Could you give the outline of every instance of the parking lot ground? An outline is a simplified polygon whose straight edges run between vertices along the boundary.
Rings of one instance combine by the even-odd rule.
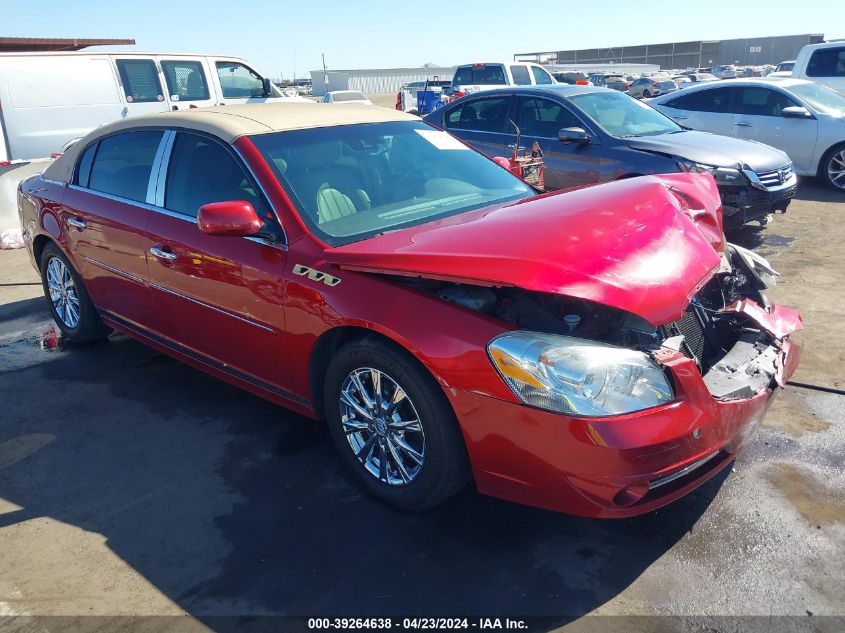
[[[70,616],[178,615],[170,620],[122,620],[170,630],[179,624],[219,630],[232,622],[216,616],[309,615],[367,616],[426,615],[553,616],[548,626],[565,625],[576,630],[604,631],[620,620],[595,619],[596,615],[695,616],[707,619],[624,620],[624,630],[781,630],[785,622],[799,630],[843,630],[845,622],[845,395],[789,386],[776,399],[763,426],[732,468],[693,494],[647,516],[617,522],[581,519],[501,502],[467,490],[440,508],[419,515],[393,511],[360,494],[343,470],[324,427],[226,385],[119,335],[91,346],[55,345],[37,276],[23,251],[0,252],[0,616],[0,629],[29,632],[66,628],[70,622],[94,630],[108,630],[113,621]],[[804,178],[799,200],[763,230],[745,230],[737,239],[768,257],[782,275],[774,294],[778,302],[800,308],[806,324],[804,357],[795,382],[841,390],[845,344],[845,257],[845,198]],[[774,614],[796,620],[723,619]]]

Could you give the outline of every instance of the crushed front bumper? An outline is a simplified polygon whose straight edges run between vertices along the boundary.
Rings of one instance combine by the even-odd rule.
[[[788,336],[802,327],[800,316],[792,310],[777,307],[770,313],[749,301],[734,307],[774,336],[777,360],[774,380],[749,398],[717,399],[709,391],[695,362],[679,353],[664,349],[660,361],[674,377],[676,400],[661,407],[612,418],[576,418],[506,402],[475,393],[453,390],[448,392],[466,440],[478,490],[483,493],[521,503],[584,516],[618,518],[645,513],[666,504],[695,489],[730,464],[763,419],[778,385],[783,385],[796,369],[801,350]]]
[[[764,189],[758,188],[750,185],[738,186],[720,186],[719,190],[723,208],[723,218],[726,227],[737,227],[749,222],[763,218],[775,212],[786,212],[791,200],[797,194],[797,180],[794,174],[780,186]]]

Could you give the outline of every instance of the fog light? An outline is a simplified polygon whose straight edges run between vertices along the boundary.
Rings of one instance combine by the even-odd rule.
[[[648,482],[642,482],[629,485],[620,490],[613,498],[613,504],[618,507],[627,507],[633,505],[642,499],[649,492],[649,486]]]

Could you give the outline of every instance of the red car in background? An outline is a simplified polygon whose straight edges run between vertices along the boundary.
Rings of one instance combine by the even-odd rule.
[[[401,112],[369,107],[321,108],[301,103],[204,109],[143,116],[103,126],[75,145],[42,174],[20,186],[20,217],[33,263],[41,272],[50,309],[64,336],[75,341],[94,341],[115,328],[202,370],[313,418],[326,418],[340,454],[367,492],[397,508],[424,509],[444,501],[473,479],[480,493],[583,516],[620,517],[646,512],[688,493],[730,463],[758,425],[776,389],[794,372],[800,352],[789,336],[802,325],[797,312],[771,304],[767,292],[775,274],[763,258],[723,241],[718,190],[709,175],[685,174],[639,178],[541,196],[506,170],[447,134]]]

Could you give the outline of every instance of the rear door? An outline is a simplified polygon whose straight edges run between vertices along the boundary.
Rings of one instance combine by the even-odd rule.
[[[512,154],[507,144],[513,143],[509,128],[508,120],[513,96],[507,92],[500,95],[474,98],[464,98],[443,115],[443,123],[446,129],[481,152],[491,157],[501,156],[508,157]]]
[[[736,88],[728,87],[714,87],[699,90],[685,91],[677,96],[661,103],[656,107],[662,112],[680,124],[695,130],[725,135],[733,135],[733,101]]]
[[[733,117],[734,135],[739,138],[761,142],[786,152],[797,168],[803,170],[808,170],[812,163],[818,131],[818,121],[814,118],[786,118],[781,113],[785,107],[802,106],[783,91],[761,86],[738,87]]]
[[[202,58],[168,56],[158,58],[164,81],[167,96],[172,110],[186,109],[212,106],[216,104],[210,80],[210,72],[206,60]]]
[[[157,63],[153,57],[136,57],[122,58],[118,56],[113,56],[114,61],[125,100],[125,104],[121,114],[124,117],[156,112],[167,111],[168,107]]]
[[[146,255],[152,243],[146,228],[150,214],[148,202],[151,176],[159,158],[163,131],[142,130],[116,134],[105,138],[87,148],[80,158],[72,184],[68,186],[62,205],[62,219],[66,224],[69,248],[85,281],[86,288],[97,308],[138,326],[148,327],[151,308],[149,291],[146,285],[147,273]]]
[[[156,195],[157,212],[152,213],[149,228],[154,243],[150,252],[150,287],[155,306],[154,327],[160,334],[208,362],[260,384],[281,384],[286,370],[286,359],[283,344],[283,314],[285,246],[267,244],[259,238],[209,236],[199,230],[196,219],[199,207],[209,202],[244,200],[251,203],[259,215],[269,223],[276,222],[265,196],[231,148],[208,136],[185,132],[173,133],[168,162],[162,170]]]

